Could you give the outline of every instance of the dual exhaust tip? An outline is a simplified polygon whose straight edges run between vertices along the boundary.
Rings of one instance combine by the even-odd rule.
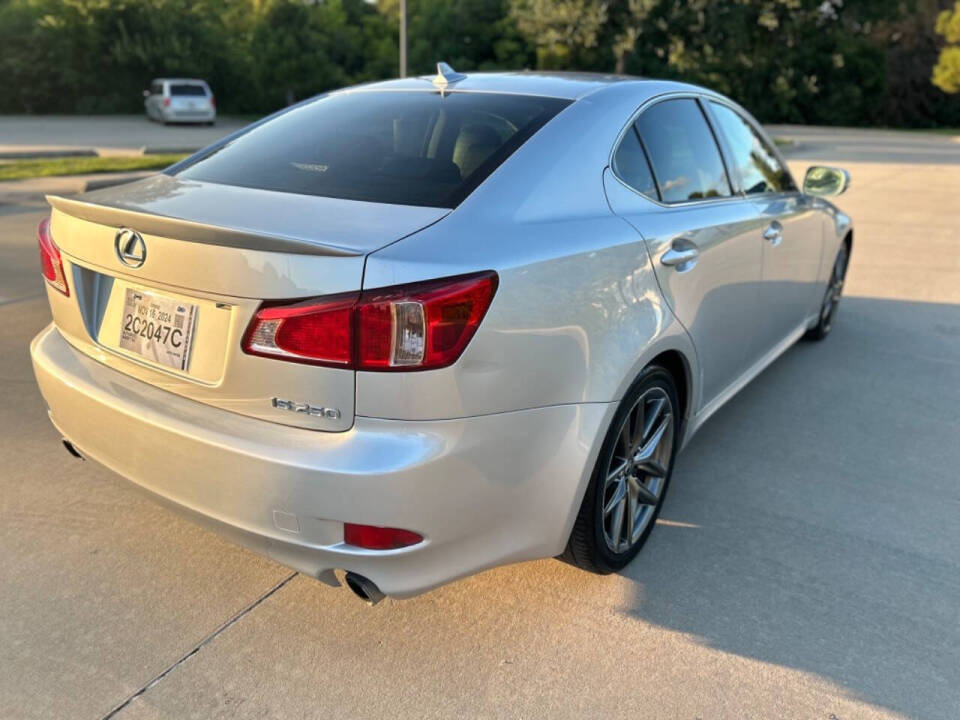
[[[347,572],[345,576],[345,581],[349,589],[358,597],[371,605],[375,605],[384,599],[385,596],[375,583],[364,576],[351,572]],[[64,447],[70,455],[81,460],[86,459],[73,444],[70,440],[63,438],[62,443]]]

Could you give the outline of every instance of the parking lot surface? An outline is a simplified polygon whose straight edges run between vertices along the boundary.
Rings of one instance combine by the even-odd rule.
[[[551,559],[497,569],[415,598],[366,607],[345,589],[333,589],[228,543],[179,518],[100,466],[70,458],[49,422],[31,372],[27,344],[50,319],[36,260],[34,229],[43,212],[39,207],[0,207],[0,470],[0,718],[172,718],[405,717],[812,718],[957,718],[960,698],[960,167],[926,160],[928,141],[894,161],[854,162],[821,138],[820,160],[843,162],[854,178],[853,189],[838,202],[856,221],[853,261],[834,333],[822,344],[797,344],[714,416],[680,457],[659,525],[638,559],[620,573],[600,578]],[[858,152],[872,153],[868,134],[856,136]],[[793,162],[798,178],[811,160]],[[944,156],[954,146],[942,138]]]
[[[61,151],[77,151],[100,150],[104,154],[145,149],[155,152],[193,151],[205,146],[247,124],[250,120],[220,117],[214,126],[191,124],[166,125],[149,121],[145,115],[112,115],[108,116],[0,116],[0,156],[7,154],[51,153]]]

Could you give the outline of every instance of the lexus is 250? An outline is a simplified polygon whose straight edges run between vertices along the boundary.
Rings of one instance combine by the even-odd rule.
[[[800,337],[824,338],[834,321],[853,241],[852,221],[825,198],[843,193],[849,180],[844,170],[814,166],[799,189],[772,141],[742,107],[713,91],[676,82],[564,73],[458,74],[442,63],[437,76],[369,84],[321,95],[253,124],[151,178],[74,198],[50,197],[52,216],[39,227],[39,244],[53,322],[31,344],[34,370],[53,422],[71,452],[95,460],[233,539],[315,578],[341,578],[366,600],[413,595],[492,566],[554,555],[601,574],[621,569],[636,555],[655,525],[679,450],[718,408]]]

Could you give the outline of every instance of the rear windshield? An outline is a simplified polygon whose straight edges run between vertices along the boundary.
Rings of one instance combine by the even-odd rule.
[[[395,204],[443,207],[455,207],[526,140],[571,101],[561,99],[504,94],[383,91],[334,93],[292,110],[240,136],[177,173],[180,178],[286,192]]]
[[[206,96],[207,92],[205,87],[201,85],[191,84],[172,84],[170,87],[170,94],[173,96]]]

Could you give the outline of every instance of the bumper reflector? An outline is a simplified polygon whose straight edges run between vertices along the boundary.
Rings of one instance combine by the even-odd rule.
[[[423,536],[407,530],[355,524],[351,523],[344,523],[344,543],[362,548],[376,550],[388,550],[402,548],[417,544],[423,541]]]

